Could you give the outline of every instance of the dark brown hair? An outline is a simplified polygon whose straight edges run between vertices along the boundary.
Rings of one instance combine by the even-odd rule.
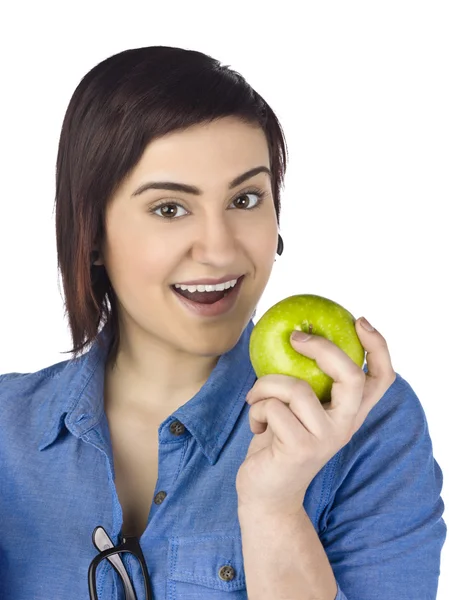
[[[173,47],[153,46],[123,51],[102,61],[85,75],[73,93],[64,118],[59,142],[56,170],[56,233],[58,265],[62,278],[65,301],[65,310],[74,346],[70,351],[75,359],[96,339],[101,323],[111,328],[110,356],[115,363],[119,342],[117,298],[103,266],[91,266],[93,252],[101,247],[105,229],[105,211],[108,201],[126,176],[137,164],[149,143],[171,132],[232,115],[246,123],[261,126],[267,140],[273,177],[272,190],[278,224],[280,211],[280,191],[283,185],[287,159],[287,149],[281,125],[271,108],[240,74],[201,52]]]

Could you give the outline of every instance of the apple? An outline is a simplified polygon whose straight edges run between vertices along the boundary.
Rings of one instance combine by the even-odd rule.
[[[365,352],[356,332],[355,319],[351,313],[336,302],[317,295],[302,294],[288,297],[273,305],[256,323],[250,337],[249,350],[251,363],[258,378],[268,374],[282,374],[299,378],[308,382],[322,403],[330,401],[333,379],[320,369],[315,360],[298,353],[291,344],[290,337],[293,330],[299,330],[327,338],[341,349],[360,367],[364,365]]]

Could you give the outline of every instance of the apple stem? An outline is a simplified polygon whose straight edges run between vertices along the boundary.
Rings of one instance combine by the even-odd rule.
[[[309,323],[309,332],[307,333],[312,334],[313,332],[313,328],[312,324]]]

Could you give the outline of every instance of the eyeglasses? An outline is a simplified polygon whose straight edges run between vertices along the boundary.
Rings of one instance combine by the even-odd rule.
[[[92,536],[92,540],[94,545],[100,553],[92,561],[88,570],[88,580],[90,600],[98,600],[96,581],[96,571],[98,566],[102,560],[107,559],[112,565],[121,578],[125,593],[125,600],[137,600],[135,589],[129,577],[121,558],[120,554],[126,552],[133,554],[138,559],[144,576],[145,600],[152,600],[149,573],[145,561],[144,556],[137,537],[133,537],[123,538],[122,543],[115,546],[103,527],[99,526],[94,529]]]

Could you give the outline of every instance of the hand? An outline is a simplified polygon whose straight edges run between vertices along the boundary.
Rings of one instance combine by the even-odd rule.
[[[377,330],[366,331],[359,318],[356,322],[356,332],[366,352],[367,374],[352,361],[345,352],[326,338],[313,335],[305,342],[290,341],[293,347],[299,353],[316,360],[319,367],[334,380],[331,391],[331,401],[323,404],[318,399],[309,384],[299,378],[277,374],[267,375],[259,378],[248,395],[250,427],[255,436],[250,443],[246,458],[239,469],[236,480],[239,508],[247,507],[272,514],[297,514],[303,507],[303,502],[307,487],[321,469],[352,437],[361,426],[371,410],[382,397],[395,380],[396,376],[385,339]]]

